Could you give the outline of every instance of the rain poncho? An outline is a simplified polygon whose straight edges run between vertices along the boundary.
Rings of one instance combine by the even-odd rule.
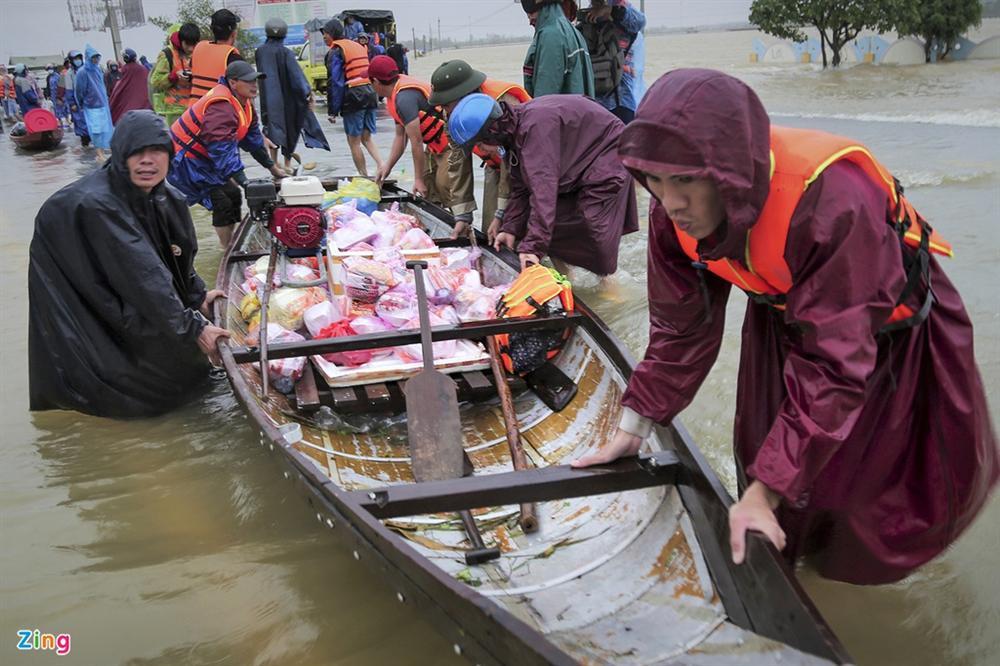
[[[40,102],[37,90],[33,81],[26,74],[22,75],[16,75],[14,79],[15,83],[16,98],[20,111],[22,115],[35,108],[40,108]]]
[[[101,55],[93,47],[88,44],[85,51],[85,58],[83,67],[78,70],[75,82],[75,94],[78,106],[83,109],[87,130],[95,147],[105,149],[109,147],[113,127],[108,99],[101,70],[98,63],[92,62],[92,57]]]
[[[785,556],[811,555],[821,576],[857,584],[879,584],[898,580],[943,551],[967,528],[984,504],[999,474],[997,445],[974,355],[972,326],[961,298],[932,254],[929,267],[936,300],[927,319],[916,327],[880,334],[906,282],[898,237],[886,220],[887,195],[852,164],[837,161],[808,186],[791,218],[784,255],[793,280],[784,312],[748,300],[742,335],[733,442],[741,489],[757,479],[784,498],[776,514],[788,538]],[[643,183],[645,172],[692,173],[713,179],[723,199],[727,222],[697,246],[704,260],[744,261],[746,243],[770,191],[770,121],[759,99],[745,84],[720,72],[681,69],[665,75],[652,86],[621,139],[621,157]],[[717,357],[722,340],[730,283],[705,271],[706,294],[702,294],[698,272],[682,249],[666,210],[654,198],[649,218],[649,269],[650,343],[634,373],[622,401],[631,412],[666,425],[691,402]],[[920,302],[922,285],[910,298]]]
[[[301,135],[307,147],[330,150],[325,136],[311,108],[310,100],[311,88],[302,70],[291,51],[284,46],[283,39],[268,38],[265,44],[255,50],[257,70],[266,74],[266,78],[260,81],[260,112],[264,132],[273,143],[280,147],[284,156],[289,157],[295,150]]]
[[[617,143],[624,126],[618,119],[591,99],[575,95],[546,96],[514,107],[503,104],[504,115],[494,123],[489,140],[508,148],[510,163],[510,194],[501,230],[518,238],[517,251],[542,257],[548,255],[600,275],[610,275],[616,271],[621,236],[638,230],[638,214],[633,180],[617,158]]]
[[[112,120],[115,124],[127,111],[136,110],[151,109],[147,79],[149,72],[144,66],[136,62],[131,62],[124,65],[121,78],[114,87],[109,100]]]
[[[192,268],[197,248],[195,231],[185,202],[162,183],[148,195],[131,184],[125,160],[146,146],[172,147],[164,122],[150,111],[135,111],[125,115],[114,136],[111,159],[101,168],[57,192],[44,203],[37,216],[29,257],[29,372],[31,410],[71,409],[99,416],[132,417],[159,414],[193,397],[210,367],[195,343],[207,321],[196,311],[205,299],[205,285]]]
[[[642,31],[646,25],[646,16],[632,6],[630,2],[623,2],[616,5],[611,19],[621,31],[620,48],[625,51],[624,68],[621,80],[615,92],[596,100],[609,111],[621,106],[635,111],[644,91],[642,79],[645,57],[645,49]]]
[[[74,134],[82,138],[86,137],[89,141],[89,136],[86,122],[86,118],[82,107],[78,104],[75,93],[75,83],[77,75],[81,68],[77,68],[72,62],[63,74],[63,85],[65,89],[65,101],[70,113],[73,124]]]
[[[570,93],[594,96],[593,71],[586,43],[582,35],[567,19],[560,4],[547,4],[540,9],[536,21],[534,37],[526,56],[523,69],[525,90],[535,98],[551,94]]]

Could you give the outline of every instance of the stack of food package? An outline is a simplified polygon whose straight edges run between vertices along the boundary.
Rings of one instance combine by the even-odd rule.
[[[476,265],[479,249],[461,248],[438,248],[415,217],[400,212],[396,203],[390,210],[372,212],[370,216],[358,210],[356,201],[329,206],[324,211],[328,224],[326,242],[331,278],[327,286],[301,287],[286,286],[320,279],[316,258],[295,259],[284,262],[284,275],[275,272],[268,304],[267,344],[349,336],[408,329],[420,329],[413,271],[406,269],[406,260],[418,257],[429,262],[424,277],[432,327],[494,318],[496,301],[508,285],[489,287],[482,284]],[[332,353],[313,358],[323,376],[361,376],[368,370],[416,369],[423,360],[419,343],[389,348]],[[268,257],[263,257],[245,270],[244,297],[239,310],[248,324],[249,344],[259,340],[260,294],[266,279]],[[302,374],[307,358],[301,357],[268,361],[269,374],[275,388],[288,393]],[[433,343],[435,363],[483,358],[482,346],[463,339]]]

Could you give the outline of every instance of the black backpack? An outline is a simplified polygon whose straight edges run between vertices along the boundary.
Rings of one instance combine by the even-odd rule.
[[[602,21],[596,24],[582,21],[577,26],[586,41],[593,68],[595,88],[595,96],[603,97],[616,92],[624,74],[625,57],[629,47],[624,49],[621,46],[622,31],[611,21]]]

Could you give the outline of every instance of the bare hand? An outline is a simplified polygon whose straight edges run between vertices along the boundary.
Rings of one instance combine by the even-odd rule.
[[[609,444],[592,453],[587,454],[571,462],[571,466],[577,468],[609,463],[622,457],[635,456],[638,452],[644,439],[623,430],[619,429]]]
[[[489,243],[492,244],[494,243],[502,225],[502,221],[498,218],[494,218],[490,223],[487,230],[487,238]]]
[[[278,146],[265,135],[264,137],[264,143],[265,147],[269,150],[277,150]]]
[[[375,182],[380,186],[388,177],[391,170],[387,165],[384,164],[378,168],[376,175]]]
[[[207,318],[211,319],[211,307],[215,300],[220,298],[224,299],[226,298],[225,293],[221,290],[209,290],[207,293],[199,309],[202,314]]]
[[[782,550],[786,543],[786,535],[778,523],[774,510],[780,501],[780,497],[759,481],[753,481],[740,500],[729,508],[730,544],[734,564],[741,564],[745,559],[746,531],[751,530],[762,532],[778,550]]]
[[[201,352],[207,356],[211,364],[217,367],[221,366],[221,359],[218,349],[218,344],[220,340],[230,338],[230,333],[226,330],[208,323],[202,331],[198,338],[197,343]]]
[[[414,180],[413,190],[415,195],[421,197],[426,197],[428,193],[428,189],[422,178],[418,178]]]
[[[282,168],[275,164],[270,167],[269,171],[275,179],[280,180],[288,175]]]
[[[457,221],[452,233],[451,238],[456,239],[474,234],[472,227],[468,222],[462,221]]]
[[[522,271],[532,265],[540,263],[540,261],[537,255],[529,253],[521,253],[519,256]]]
[[[503,246],[513,251],[515,246],[516,240],[513,234],[506,232],[501,232],[496,235],[493,245],[495,250],[499,252]]]

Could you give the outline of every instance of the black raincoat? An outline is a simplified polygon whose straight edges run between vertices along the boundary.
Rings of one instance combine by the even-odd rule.
[[[311,108],[310,99],[310,85],[292,53],[283,43],[283,39],[268,38],[265,44],[256,49],[255,56],[258,71],[266,74],[266,78],[260,81],[260,102],[261,120],[265,136],[282,149],[282,155],[288,157],[295,151],[300,135],[307,147],[330,150],[328,142]]]
[[[151,111],[130,111],[116,127],[111,143],[112,157],[102,168],[58,191],[44,203],[37,216],[29,255],[29,363],[30,409],[71,409],[94,415],[119,418],[149,416],[164,412],[185,401],[207,376],[208,362],[197,346],[197,339],[207,322],[197,310],[206,295],[205,284],[192,267],[198,244],[186,201],[161,182],[148,196],[130,183],[126,158],[148,146],[172,147],[164,122]]]

